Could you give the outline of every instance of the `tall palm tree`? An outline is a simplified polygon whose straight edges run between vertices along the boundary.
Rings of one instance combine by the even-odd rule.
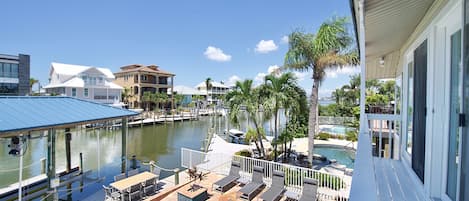
[[[256,95],[257,91],[253,88],[253,80],[247,80],[242,81],[244,82],[237,81],[234,89],[226,95],[227,104],[230,109],[229,115],[231,120],[235,125],[239,125],[239,118],[242,112],[242,108],[245,108],[246,111],[250,120],[254,125],[256,131],[259,144],[259,152],[261,156],[265,157],[265,152],[262,140],[263,138],[262,126],[260,122],[260,107],[261,103],[259,102],[258,95]]]
[[[209,97],[209,89],[210,91],[213,85],[212,84],[212,80],[209,76],[207,79],[206,77],[205,83],[207,95],[207,99],[206,99],[208,103]]]
[[[30,90],[30,94],[32,94],[33,90],[32,89],[34,84],[38,83],[40,81],[35,79],[35,78],[30,78],[29,82]]]
[[[129,102],[129,98],[133,97],[132,96],[131,89],[127,87],[124,87],[121,95],[122,102],[125,102],[123,103],[128,104]]]
[[[292,32],[289,36],[289,49],[285,56],[284,67],[299,71],[312,71],[312,75],[313,83],[311,97],[311,104],[309,113],[308,136],[309,134],[308,150],[309,154],[308,159],[311,163],[313,154],[314,141],[317,125],[318,99],[318,92],[321,81],[325,78],[326,69],[358,64],[358,54],[355,48],[352,48],[353,40],[347,29],[348,25],[348,18],[334,18],[323,23],[320,27],[316,34],[306,33],[299,31]]]
[[[149,112],[149,106],[152,99],[152,92],[148,91],[145,91],[143,94],[142,100],[146,107],[145,106],[147,112],[148,110]]]
[[[279,129],[278,120],[279,116],[279,112],[281,108],[285,108],[288,103],[289,96],[288,95],[293,88],[292,87],[296,85],[297,80],[293,73],[289,72],[277,76],[273,74],[267,75],[265,78],[265,82],[264,86],[267,94],[267,98],[264,104],[266,109],[270,109],[274,117],[274,141],[277,141]],[[274,144],[274,160],[278,159],[277,158],[277,143]]]

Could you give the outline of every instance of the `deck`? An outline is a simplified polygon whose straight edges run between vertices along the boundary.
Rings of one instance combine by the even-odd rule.
[[[417,187],[422,185],[411,179],[413,177],[409,173],[405,168],[401,161],[389,159],[381,158],[374,157],[373,160],[375,173],[375,177],[377,186],[377,193],[379,201],[390,201],[413,200],[411,201],[430,200],[424,196],[423,187]]]

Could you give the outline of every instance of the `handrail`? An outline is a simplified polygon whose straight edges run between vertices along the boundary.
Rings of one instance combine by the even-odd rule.
[[[356,155],[356,159],[355,159],[353,176],[350,194],[350,200],[353,201],[362,201],[360,200],[374,201],[378,200],[377,195],[377,190],[373,159],[372,152],[372,143],[370,134],[368,124],[364,125],[365,129],[360,131],[359,136]],[[366,121],[367,123],[367,117],[365,117]]]

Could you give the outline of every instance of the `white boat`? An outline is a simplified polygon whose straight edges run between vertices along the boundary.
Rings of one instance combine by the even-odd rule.
[[[245,138],[245,134],[244,132],[237,129],[230,129],[228,132],[229,135],[231,139],[231,142],[239,144],[245,144],[244,140]]]

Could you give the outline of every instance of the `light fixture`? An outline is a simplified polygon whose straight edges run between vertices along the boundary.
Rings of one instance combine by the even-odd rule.
[[[382,67],[383,68],[385,63],[384,56],[380,57],[379,63],[380,67]]]

